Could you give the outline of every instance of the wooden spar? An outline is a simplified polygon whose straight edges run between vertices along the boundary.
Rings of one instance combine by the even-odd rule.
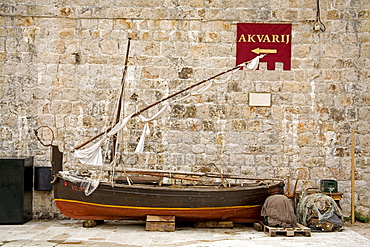
[[[128,38],[128,41],[126,54],[124,68],[122,76],[121,85],[121,92],[120,96],[117,110],[117,114],[115,123],[117,124],[120,120],[122,107],[122,101],[124,96],[125,90],[125,79],[128,67],[128,61],[130,46],[131,38]]]
[[[138,169],[119,169],[115,168],[114,172],[120,172],[128,174],[132,174],[149,175],[153,176],[160,175],[166,175],[164,176],[169,177],[176,178],[173,176],[180,175],[185,176],[206,177],[217,178],[236,179],[247,180],[268,181],[283,181],[283,179],[277,179],[273,178],[269,179],[263,178],[252,178],[240,175],[228,174],[209,173],[193,172],[171,171],[152,170]],[[109,168],[103,168],[103,171],[110,171],[113,169]],[[185,179],[180,177],[179,177],[179,179]]]
[[[241,68],[244,65],[239,65],[226,71],[220,73],[216,75],[204,80],[197,83],[188,87],[160,100],[134,113],[132,117],[138,116],[139,115],[143,112],[163,102],[180,94],[191,89],[200,85],[204,83],[214,79],[224,74],[228,73],[237,69]]]
[[[232,68],[222,72],[207,79],[205,79],[184,89],[179,91],[160,100],[151,104],[152,105],[147,106],[133,114],[132,117],[135,117],[139,115],[143,112],[161,103],[178,95],[182,93],[207,82],[221,76],[225,74],[241,68],[242,67],[251,62],[252,61],[248,61],[238,65]],[[76,147],[75,146],[75,150],[79,149],[83,147],[108,132],[113,128],[109,127],[106,131],[102,132],[94,137],[88,140]]]
[[[352,129],[351,148],[351,223],[354,224],[355,222],[355,131],[356,130]]]
[[[130,45],[131,38],[128,38],[128,41],[126,53],[124,68],[121,81],[121,91],[118,103],[116,119],[115,120],[115,124],[117,124],[120,120],[121,116],[121,112],[124,113],[123,109],[122,102],[124,98],[125,90],[125,79],[127,71],[128,65],[128,59],[129,55]],[[115,155],[117,139],[117,134],[116,134],[112,136],[114,137],[113,138],[111,150],[112,150],[111,155],[111,161],[114,159]]]
[[[138,172],[131,172],[127,174],[147,175],[150,176],[163,177],[167,177],[177,179],[187,180],[194,181],[200,181],[200,179],[189,177],[180,176],[176,175],[162,174],[150,173],[142,172],[144,173]]]
[[[149,173],[154,176],[154,174],[165,174],[171,176],[178,175],[187,176],[202,177],[221,178],[221,177],[220,173],[213,173],[209,172],[205,173],[201,172],[191,172],[179,171],[157,170],[144,169],[126,168],[122,169],[118,168],[114,168],[114,172],[132,174],[140,174],[145,175],[145,173]],[[271,178],[255,178],[247,177],[242,175],[234,174],[222,174],[222,177],[226,179],[242,179],[246,180],[267,181],[276,181],[283,182],[284,180],[285,179]],[[93,170],[97,168],[97,166],[84,164],[84,169],[91,170]],[[105,165],[107,166],[103,166],[103,168],[98,168],[104,171],[112,171],[112,167],[109,165]]]

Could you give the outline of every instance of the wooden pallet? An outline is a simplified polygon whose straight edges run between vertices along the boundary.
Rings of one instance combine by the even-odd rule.
[[[254,228],[258,231],[264,231],[268,236],[273,237],[277,236],[278,234],[283,235],[290,237],[293,237],[297,235],[295,234],[301,234],[307,237],[311,237],[311,229],[302,225],[298,223],[297,222],[297,227],[292,228],[274,227],[268,226],[264,224],[261,222],[255,222],[254,224]]]

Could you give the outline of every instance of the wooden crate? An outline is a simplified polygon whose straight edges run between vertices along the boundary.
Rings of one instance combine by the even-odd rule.
[[[147,215],[146,224],[146,230],[149,231],[164,231],[168,232],[175,231],[175,216],[163,216],[151,215]]]
[[[290,237],[293,237],[297,235],[297,234],[301,234],[307,237],[311,237],[311,229],[302,225],[298,223],[296,227],[291,228],[275,227],[268,226],[264,224],[261,222],[255,222],[254,224],[254,228],[258,231],[262,231],[262,230],[268,235],[271,237],[274,237],[278,235],[282,235]]]

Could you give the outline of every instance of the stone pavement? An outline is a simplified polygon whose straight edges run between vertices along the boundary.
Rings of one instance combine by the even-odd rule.
[[[166,246],[172,247],[179,246],[195,247],[210,246],[244,246],[273,247],[288,246],[347,247],[351,246],[360,247],[370,247],[370,240],[355,232],[347,228],[340,232],[331,232],[327,233],[319,232],[313,232],[311,237],[306,237],[299,235],[292,237],[281,236],[273,237],[269,237],[263,232],[259,232],[253,229],[252,225],[236,225],[233,229],[223,228],[212,229],[208,228],[196,228],[189,226],[181,226],[177,227],[175,232],[150,232],[145,230],[145,223],[141,222],[125,221],[107,221],[104,225],[99,225],[93,228],[82,228],[82,220],[50,220],[48,221],[31,221],[21,225],[0,225],[0,246],[8,247],[11,246],[61,246],[65,247],[76,246],[99,246],[103,247],[112,246],[147,246],[145,247]]]

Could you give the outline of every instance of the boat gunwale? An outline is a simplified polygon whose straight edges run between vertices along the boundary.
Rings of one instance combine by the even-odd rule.
[[[222,185],[218,186],[196,186],[198,185],[189,186],[183,185],[185,186],[172,186],[174,185],[169,186],[147,185],[148,184],[133,185],[115,184],[114,188],[115,187],[126,188],[142,188],[144,187],[153,189],[170,190],[175,190],[196,191],[219,191],[221,190],[226,191],[224,190],[232,191],[253,189],[264,188],[269,188],[280,184],[280,182],[278,183],[271,184],[267,185],[247,186],[243,186],[223,187]],[[101,183],[105,185],[110,186],[109,183]]]
[[[270,188],[285,183],[282,181],[272,183],[264,184],[253,186],[241,186],[225,187],[221,185],[217,186],[211,185],[175,185],[163,186],[148,184],[121,184],[115,183],[113,187],[110,182],[101,181],[98,187],[103,186],[105,187],[100,189],[108,189],[107,186],[110,189],[114,189],[115,187],[123,189],[125,188],[136,189],[149,189],[153,190],[174,191],[190,191],[203,192],[236,191],[254,190],[257,189]],[[71,181],[67,178],[60,177],[58,178],[72,183],[79,184],[79,182]]]

